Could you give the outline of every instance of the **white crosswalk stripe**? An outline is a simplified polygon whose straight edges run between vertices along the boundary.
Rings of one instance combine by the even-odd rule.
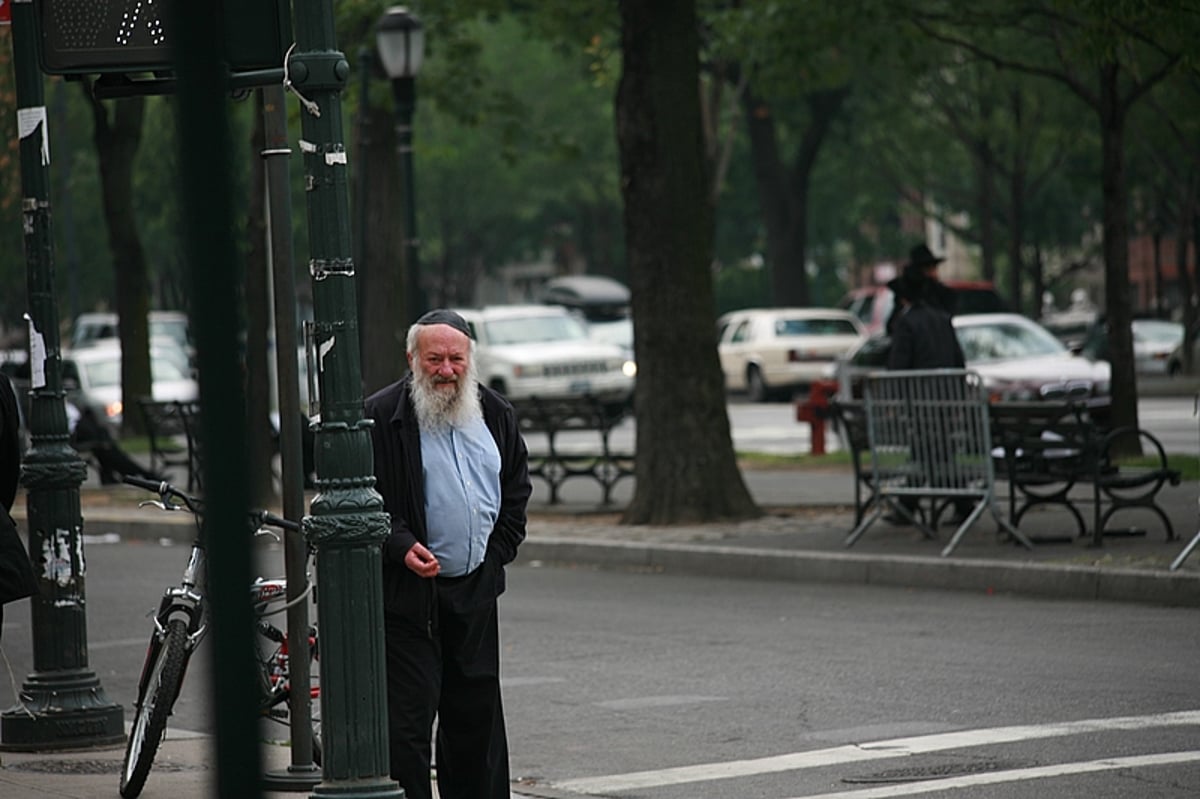
[[[1200,710],[1157,714],[978,729],[852,744],[817,750],[759,758],[567,780],[555,782],[554,787],[578,793],[607,795],[641,789],[798,770],[850,763],[896,758],[973,747],[989,746],[1073,735],[1179,726],[1200,726]],[[874,794],[853,792],[845,795],[863,799]],[[995,775],[971,775],[972,778]]]

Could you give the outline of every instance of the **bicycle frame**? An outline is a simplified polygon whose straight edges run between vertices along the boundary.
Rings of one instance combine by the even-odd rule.
[[[151,504],[167,511],[188,510],[196,520],[197,532],[179,585],[167,588],[153,617],[154,626],[139,679],[136,707],[122,771],[120,794],[127,799],[137,798],[145,784],[159,744],[167,731],[167,720],[179,695],[191,656],[207,632],[206,561],[202,521],[202,503],[167,484],[126,477],[125,482],[158,493],[159,499],[138,504]],[[264,656],[260,642],[254,646],[260,681],[260,714],[264,718],[290,726],[289,710],[280,708],[291,698],[291,673],[287,635],[265,619],[311,597],[312,583],[302,594],[288,601],[286,579],[258,579],[251,586],[251,598],[257,618],[257,632],[276,646]],[[258,533],[275,535],[264,529],[266,525],[297,532],[300,525],[265,512],[254,513],[251,521],[261,526]],[[308,655],[311,661],[317,658],[317,628],[310,626],[308,633]],[[313,760],[320,757],[319,721],[314,720]],[[319,698],[319,686],[309,685],[309,697]]]

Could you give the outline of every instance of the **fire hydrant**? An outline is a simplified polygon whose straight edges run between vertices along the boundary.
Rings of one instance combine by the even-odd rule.
[[[812,383],[808,395],[796,404],[796,417],[798,422],[807,422],[811,427],[811,455],[822,455],[826,454],[825,443],[825,432],[826,420],[831,417],[830,398],[834,396],[839,388],[836,380],[819,380]]]

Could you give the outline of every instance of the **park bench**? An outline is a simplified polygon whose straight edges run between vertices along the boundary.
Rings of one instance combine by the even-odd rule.
[[[604,403],[589,394],[575,397],[551,399],[532,397],[512,401],[529,450],[529,471],[531,477],[540,479],[548,486],[550,505],[559,503],[561,486],[568,480],[575,478],[590,478],[601,486],[603,504],[611,504],[613,487],[620,479],[634,475],[634,453],[614,451],[610,438],[612,430],[623,419],[623,414],[614,411],[611,402]]]
[[[152,472],[159,474],[172,467],[180,467],[186,469],[188,491],[198,491],[201,487],[199,412],[199,403],[192,401],[160,401],[144,397],[139,399],[138,404],[144,420],[148,439]]]
[[[1031,508],[1049,505],[1066,509],[1075,521],[1079,538],[1088,535],[1088,526],[1080,510],[1078,486],[1089,486],[1093,505],[1092,544],[1099,546],[1105,535],[1142,534],[1146,531],[1132,528],[1120,531],[1107,526],[1116,513],[1141,507],[1157,516],[1165,526],[1167,541],[1176,538],[1172,523],[1156,499],[1164,487],[1181,483],[1180,471],[1170,468],[1160,441],[1147,431],[1110,426],[1107,402],[1041,400],[1037,401],[992,403],[989,410],[998,471],[1009,482],[1009,517],[1016,527]],[[1120,464],[1113,454],[1118,443],[1130,436],[1136,437],[1155,462],[1147,466]]]

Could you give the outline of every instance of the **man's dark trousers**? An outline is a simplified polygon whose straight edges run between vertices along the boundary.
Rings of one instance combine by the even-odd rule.
[[[463,608],[462,596],[472,594],[468,586],[488,564],[465,578],[435,578],[429,589],[434,593],[432,618],[419,623],[410,618],[385,613],[385,632],[388,675],[389,727],[392,778],[398,781],[409,799],[432,799],[429,775],[430,730],[437,715],[436,758],[440,799],[510,799],[508,752],[500,692],[499,667],[499,639],[495,599]]]

